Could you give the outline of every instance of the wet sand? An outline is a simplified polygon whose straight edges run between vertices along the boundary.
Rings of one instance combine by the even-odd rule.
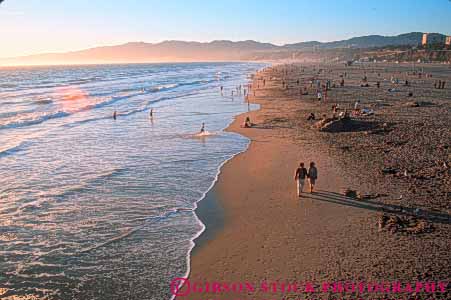
[[[253,85],[256,94],[249,99],[261,105],[260,110],[238,116],[228,130],[247,136],[252,141],[248,150],[225,164],[214,188],[223,221],[196,247],[191,262],[190,282],[217,282],[226,283],[249,282],[258,287],[264,282],[312,282],[319,285],[325,282],[349,281],[354,282],[383,282],[449,281],[449,247],[451,243],[449,187],[449,169],[439,169],[440,163],[449,163],[449,124],[451,93],[448,87],[445,91],[433,90],[435,108],[429,111],[414,106],[406,112],[411,101],[425,101],[430,98],[430,81],[417,81],[414,98],[406,98],[407,87],[397,86],[403,93],[387,94],[392,84],[382,80],[382,89],[360,87],[360,79],[366,73],[372,86],[378,79],[373,76],[389,78],[392,74],[409,71],[410,66],[381,66],[375,71],[359,67],[286,65],[271,68],[258,73]],[[412,142],[410,148],[386,151],[396,146],[391,143],[382,144],[384,137],[389,142],[405,134],[411,124],[398,117],[413,114],[411,119],[426,124],[431,120],[430,130],[439,133],[433,153],[438,165],[431,181],[424,185],[433,187],[426,198],[408,190],[411,186],[424,189],[417,176],[403,178],[396,174],[406,165],[392,166],[393,162],[407,163],[399,158],[383,156],[399,153],[402,158],[419,143]],[[358,121],[358,129],[344,132],[321,132],[306,118],[311,111],[317,115],[330,114],[330,106],[338,102],[341,108],[352,108],[356,97],[376,111],[375,116],[355,116],[352,121]],[[258,289],[254,292],[202,292],[178,299],[305,299],[336,295],[332,293],[307,293],[278,290],[273,294]],[[301,198],[297,198],[294,171],[300,161],[315,161],[320,172],[315,194],[305,193]],[[310,78],[332,79],[336,82],[346,70],[345,87],[331,89],[327,103],[316,101],[314,88],[310,88]],[[429,230],[414,233],[400,228],[381,226],[380,221],[384,216],[415,222],[423,219]],[[434,76],[442,76],[450,81],[449,70],[431,66]],[[367,197],[352,198],[342,195],[343,188],[350,188]],[[240,127],[247,114],[256,125],[252,128]],[[425,169],[411,164],[407,174],[415,174]],[[388,165],[398,171],[388,175],[380,171]],[[208,228],[208,210],[198,213]],[[299,96],[299,88],[308,87],[309,95]],[[405,112],[393,117],[398,112],[380,103],[386,103]],[[446,299],[450,297],[449,288],[446,294],[437,293],[436,298]],[[425,157],[421,162],[434,172]],[[418,293],[418,300],[431,295]],[[413,293],[395,295],[406,298]],[[389,131],[386,119],[391,117]],[[376,295],[363,292],[360,296]],[[345,293],[348,298],[357,293]],[[414,182],[406,185],[407,178]],[[424,125],[423,134],[429,130]],[[380,145],[377,152],[373,146]],[[282,83],[288,83],[288,90]],[[412,135],[404,137],[409,141]],[[415,155],[425,155],[417,151]]]

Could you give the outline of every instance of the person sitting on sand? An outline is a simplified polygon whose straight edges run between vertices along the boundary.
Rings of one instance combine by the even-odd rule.
[[[254,125],[253,124],[251,121],[249,116],[247,116],[243,125],[244,128],[250,128]]]
[[[301,192],[302,194],[303,190],[305,184],[305,180],[308,174],[308,172],[306,168],[305,169],[304,164],[305,163],[301,162],[296,170],[295,175],[295,181],[297,181],[297,191],[298,197],[301,197]]]
[[[332,104],[332,112],[334,116],[336,116],[334,115],[338,112],[339,106],[338,108],[338,104],[334,104],[333,106]]]
[[[357,115],[360,113],[360,100],[357,100],[354,105],[354,110],[353,112],[356,116]]]
[[[345,111],[340,112],[338,116],[340,120],[349,120],[350,118],[350,117],[349,113],[347,109],[343,110]]]
[[[360,100],[357,100],[354,105],[354,110],[358,110],[360,105]]]
[[[311,112],[307,119],[308,121],[313,120],[315,120],[315,115],[312,111],[312,114]]]
[[[315,186],[318,175],[318,172],[314,162],[311,162],[308,170],[307,177],[309,178],[310,188],[310,193],[313,193],[314,191],[314,186]]]
[[[203,121],[200,131],[201,134],[205,132],[205,124]]]

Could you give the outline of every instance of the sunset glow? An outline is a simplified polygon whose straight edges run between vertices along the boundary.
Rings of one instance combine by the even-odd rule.
[[[451,231],[449,194],[451,179],[451,17],[451,0],[129,0],[0,0],[0,298],[7,300],[200,300],[376,299],[451,300],[449,278]]]
[[[75,86],[69,86],[67,87],[57,88],[55,92],[55,99],[62,99],[58,102],[61,107],[61,110],[67,112],[76,112],[89,107],[89,97],[87,93],[80,88]]]
[[[293,43],[312,40],[329,41],[344,39],[354,36],[373,34],[394,35],[410,31],[451,33],[451,20],[448,16],[451,6],[449,1],[442,0],[428,1],[414,0],[361,2],[347,0],[341,1],[278,1],[265,1],[264,6],[260,1],[254,0],[241,1],[235,0],[225,2],[192,0],[188,1],[113,1],[99,0],[94,3],[88,0],[70,1],[7,0],[0,5],[0,27],[9,29],[1,31],[0,58],[13,57],[42,53],[66,52],[101,46],[123,44],[129,42],[141,41],[155,43],[166,40],[207,41],[228,39],[233,41],[250,39],[277,44]]]

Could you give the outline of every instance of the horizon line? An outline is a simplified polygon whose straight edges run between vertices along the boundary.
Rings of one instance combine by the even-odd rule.
[[[251,39],[238,40],[228,39],[218,39],[201,41],[176,39],[171,39],[158,41],[154,42],[140,41],[135,41],[119,42],[116,44],[108,44],[88,46],[84,48],[72,50],[67,50],[53,51],[51,50],[43,52],[39,52],[31,54],[27,54],[16,56],[0,57],[0,60],[4,60],[22,58],[32,56],[54,54],[64,54],[74,52],[78,52],[97,48],[110,47],[120,46],[135,43],[139,43],[155,45],[160,44],[166,42],[179,42],[194,43],[207,44],[220,41],[227,41],[236,43],[241,42],[245,42],[249,41],[264,44],[268,44],[273,45],[277,47],[282,47],[295,44],[302,43],[316,42],[323,43],[330,43],[344,41],[354,38],[374,36],[390,37],[394,37],[405,34],[416,33],[441,34],[447,36],[449,35],[445,33],[433,32],[413,31],[391,35],[373,34],[355,36],[351,36],[346,38],[333,40],[326,40],[321,41],[317,40],[310,40],[294,42],[284,43],[282,44]]]

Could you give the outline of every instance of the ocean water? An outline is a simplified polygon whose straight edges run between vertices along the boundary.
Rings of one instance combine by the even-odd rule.
[[[172,278],[186,275],[189,270],[189,254],[194,244],[192,240],[203,231],[204,227],[195,214],[196,204],[212,186],[223,163],[248,147],[248,140],[240,135],[223,132],[235,115],[257,107],[247,105],[242,95],[231,98],[231,91],[248,82],[248,75],[264,65],[251,63],[192,63],[178,64],[75,66],[6,68],[0,69],[0,299],[170,299],[169,285]],[[203,121],[209,134],[203,137],[196,136]],[[151,108],[155,110],[153,118],[148,115]],[[220,92],[220,86],[224,86],[224,96]],[[111,117],[117,110],[117,120]]]

